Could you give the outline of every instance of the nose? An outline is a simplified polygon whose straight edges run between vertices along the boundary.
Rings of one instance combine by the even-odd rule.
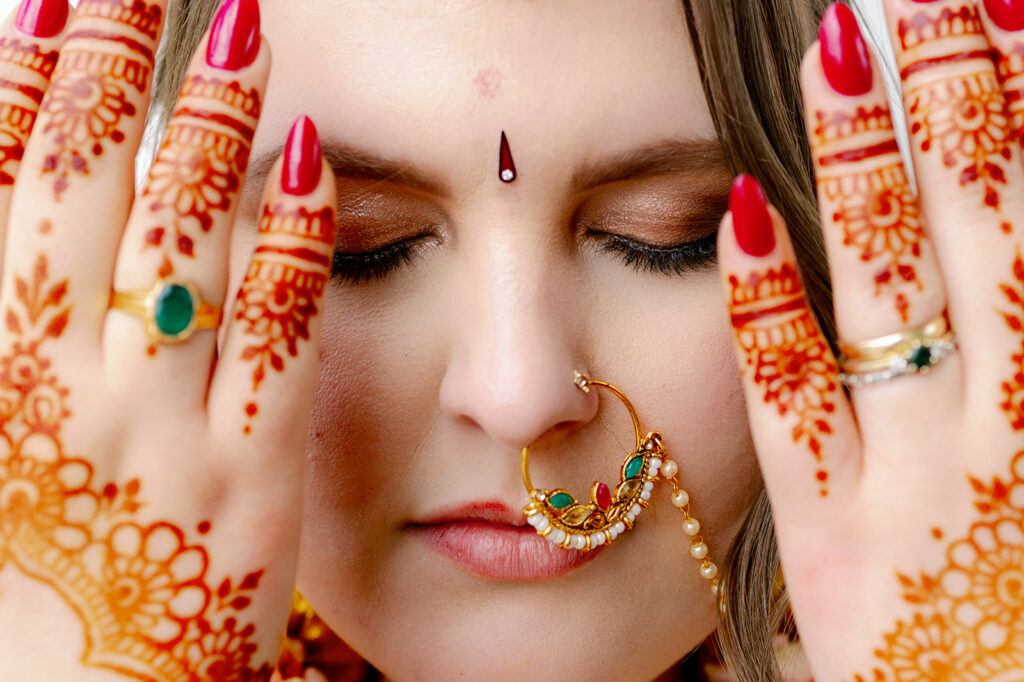
[[[584,325],[578,305],[573,306],[572,284],[558,274],[558,269],[524,262],[517,263],[509,250],[502,257],[475,259],[465,267],[455,288],[458,314],[449,360],[440,390],[441,407],[448,415],[478,427],[495,441],[510,448],[519,449],[551,434],[575,431],[590,422],[597,413],[598,401],[594,391],[586,394],[574,385],[574,371],[587,372],[578,349],[583,346],[581,336]]]

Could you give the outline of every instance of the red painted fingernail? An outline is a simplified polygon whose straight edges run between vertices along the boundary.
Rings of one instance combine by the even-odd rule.
[[[55,36],[61,32],[66,24],[69,13],[69,7],[68,0],[23,0],[17,14],[15,23],[18,30],[28,35],[41,38],[49,38]]]
[[[862,35],[853,12],[849,7],[841,3],[834,3],[824,13],[819,32],[822,65],[827,78],[833,89],[841,94],[849,96],[861,95],[871,90],[873,83],[873,74],[867,45]]]
[[[310,194],[319,184],[322,171],[321,147],[316,127],[308,116],[301,116],[293,125],[284,150],[284,166],[282,176],[282,189],[288,194],[302,196]]]
[[[742,174],[735,179],[730,196],[730,210],[732,214],[734,230],[738,244],[742,250],[750,256],[763,257],[772,253],[776,246],[773,223],[768,208],[767,199],[760,184],[750,174]]]
[[[1000,28],[1007,31],[1018,31],[1024,29],[1024,0],[984,0],[985,9],[994,22]]]
[[[214,20],[207,51],[207,61],[210,66],[227,70],[237,71],[252,64],[255,60],[260,48],[260,16],[258,0],[226,0]]]

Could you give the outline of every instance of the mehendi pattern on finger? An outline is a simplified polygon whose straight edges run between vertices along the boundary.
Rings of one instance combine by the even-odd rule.
[[[1018,250],[1013,266],[1013,284],[1000,284],[1003,295],[1014,308],[1013,312],[1000,311],[1007,326],[1019,341],[1018,349],[1011,357],[1013,372],[1011,378],[1002,384],[1003,400],[1000,406],[1009,419],[1011,427],[1016,431],[1024,430],[1024,260]]]
[[[252,140],[261,109],[261,95],[257,89],[244,89],[238,81],[226,81],[201,75],[192,75],[186,81],[163,143],[151,169],[142,200],[160,220],[145,236],[144,249],[160,249],[163,253],[158,275],[165,277],[175,273],[174,258],[194,258],[200,235],[212,229],[215,214],[229,211],[248,163]]]
[[[306,209],[290,210],[279,206],[274,208],[265,207],[260,224],[258,246],[237,300],[235,317],[242,325],[245,341],[241,356],[243,360],[254,364],[252,392],[255,396],[270,371],[283,372],[285,367],[285,356],[297,357],[300,341],[310,340],[310,322],[318,312],[318,303],[328,282],[334,236],[334,211],[331,206],[315,212]],[[244,407],[249,422],[244,426],[244,433],[251,434],[251,423],[259,410],[255,397]]]
[[[744,281],[734,274],[729,277],[731,292],[730,309],[738,343],[744,354],[746,370],[753,373],[751,378],[763,391],[763,402],[774,405],[780,417],[795,417],[792,433],[793,443],[805,442],[818,464],[816,475],[822,497],[827,495],[829,474],[824,465],[823,438],[834,434],[829,418],[836,411],[836,397],[839,390],[837,365],[832,352],[819,330],[807,303],[797,270],[791,263],[761,272],[751,272]]]
[[[943,166],[958,173],[958,183],[964,188],[978,186],[983,190],[983,205],[997,212],[1001,210],[1002,194],[1007,188],[1006,170],[1013,157],[1011,149],[1012,140],[1005,100],[993,63],[993,51],[989,45],[978,9],[970,3],[958,9],[925,7],[898,21],[898,34],[901,48],[899,58],[912,137],[922,152],[939,154]],[[1012,232],[1011,222],[1003,221],[1001,225],[1003,232]],[[947,46],[949,51],[943,55],[942,49]]]
[[[917,264],[926,238],[921,213],[903,165],[888,107],[878,106],[871,108],[858,107],[853,114],[841,111],[817,112],[814,132],[815,149],[823,152],[816,157],[818,183],[822,196],[832,211],[831,220],[843,230],[843,245],[857,250],[861,261],[872,266],[875,296],[890,295],[903,322],[908,322],[911,304],[907,291],[921,291],[922,285],[918,277]]]
[[[133,118],[140,113],[137,104],[148,91],[154,64],[155,44],[163,14],[161,7],[138,0],[83,0],[76,13],[76,28],[68,35],[57,65],[52,84],[43,105],[44,120],[43,132],[52,139],[53,149],[43,160],[43,177],[53,176],[55,197],[59,200],[67,189],[73,176],[90,174],[90,161],[102,156],[106,143],[120,144],[126,140],[121,121]]]
[[[898,620],[893,628],[883,636],[883,643],[874,653],[880,665],[868,675],[855,675],[856,682],[871,680],[916,681],[950,680],[980,682],[999,679],[1018,679],[1024,664],[1024,451],[1012,459],[1008,477],[985,481],[972,477],[968,480],[975,493],[975,507],[980,516],[964,537],[946,545],[944,568],[935,573],[922,573],[918,577],[897,573],[904,601],[914,607],[910,618]],[[941,532],[934,539],[941,541]]]
[[[235,584],[230,578],[211,583],[208,551],[180,527],[167,521],[145,522],[141,514],[146,508],[139,481],[98,483],[90,460],[69,454],[61,430],[71,414],[66,402],[69,394],[43,350],[47,342],[62,337],[72,310],[66,302],[69,281],[50,282],[47,259],[40,254],[29,278],[15,277],[16,301],[3,315],[8,334],[16,340],[0,360],[0,568],[9,566],[53,589],[79,617],[86,637],[82,664],[116,671],[134,679],[165,682],[204,680],[268,680],[272,671],[268,662],[254,669],[256,626],[239,620],[258,590],[264,571],[254,570]],[[210,532],[209,522],[200,523],[196,535]]]
[[[25,146],[35,123],[39,106],[44,98],[44,89],[31,84],[0,78],[0,88],[12,91],[0,105],[0,186],[9,186],[14,184],[16,168],[24,156]],[[42,51],[38,45],[7,36],[0,38],[0,63],[22,69],[32,76],[37,83],[50,81],[59,56],[58,50]],[[11,100],[22,99],[22,104]]]
[[[1010,115],[1012,131],[1018,142],[1024,142],[1024,42],[1017,41],[1009,51],[996,50],[997,73],[1002,84],[1008,111]]]

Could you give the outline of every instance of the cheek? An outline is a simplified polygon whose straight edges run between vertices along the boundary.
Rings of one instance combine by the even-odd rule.
[[[642,285],[620,281],[613,298],[604,301],[601,314],[602,326],[592,334],[598,342],[593,356],[617,375],[608,380],[640,387],[627,392],[637,408],[645,430],[659,430],[671,457],[680,465],[679,479],[694,499],[696,516],[708,527],[722,529],[716,552],[721,557],[763,485],[747,420],[741,373],[735,357],[733,331],[716,272],[705,272],[679,280],[655,278],[642,280]]]

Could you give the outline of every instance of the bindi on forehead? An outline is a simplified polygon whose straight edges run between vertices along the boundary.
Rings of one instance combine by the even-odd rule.
[[[478,94],[482,97],[488,99],[492,99],[498,95],[501,89],[503,74],[497,67],[488,67],[478,71],[473,80],[473,84]]]

